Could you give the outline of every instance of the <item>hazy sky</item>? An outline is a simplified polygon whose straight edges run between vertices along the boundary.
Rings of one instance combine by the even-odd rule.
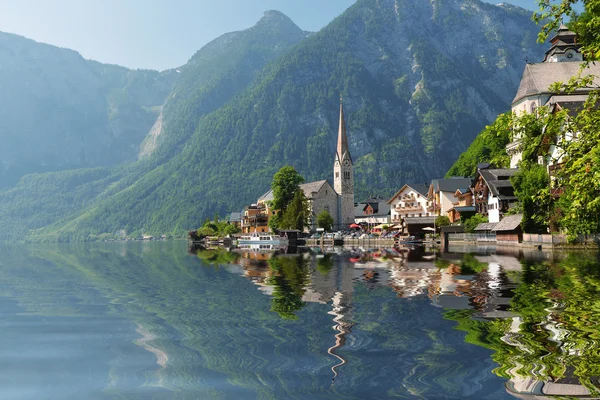
[[[76,50],[85,57],[107,63],[119,64],[132,68],[148,68],[161,70],[182,65],[204,44],[226,32],[248,28],[258,21],[265,10],[275,9],[287,14],[301,29],[313,31],[320,29],[351,5],[356,0],[0,0],[0,31],[15,33],[39,41]],[[533,10],[536,6],[536,0],[511,0],[507,1]],[[494,3],[501,1],[488,1]]]

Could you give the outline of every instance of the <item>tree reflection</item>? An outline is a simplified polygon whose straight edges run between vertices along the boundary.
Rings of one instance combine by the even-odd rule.
[[[292,257],[284,256],[277,256],[268,260],[269,266],[275,273],[269,278],[269,284],[275,287],[272,294],[272,302],[271,311],[276,312],[283,318],[288,319],[298,319],[294,312],[298,311],[304,307],[306,303],[302,299],[310,280],[309,273],[309,262],[301,255]]]
[[[583,254],[571,254],[558,263],[545,262],[541,263],[524,262],[520,285],[515,289],[510,304],[511,318],[488,321],[472,319],[476,310],[450,310],[445,313],[445,317],[458,322],[457,329],[467,332],[465,341],[494,350],[493,359],[500,365],[494,372],[510,381],[507,388],[514,393],[533,393],[534,389],[543,394],[546,387],[558,396],[582,396],[599,394],[600,360],[600,265],[596,257]]]

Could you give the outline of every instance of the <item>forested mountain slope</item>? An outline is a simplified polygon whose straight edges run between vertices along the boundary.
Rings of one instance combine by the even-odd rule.
[[[137,146],[129,148],[128,158],[133,159],[140,157],[140,161],[128,164],[101,168],[82,168],[49,173],[39,173],[27,175],[13,188],[0,189],[0,225],[4,227],[0,235],[0,240],[19,240],[28,235],[38,240],[58,240],[52,229],[41,229],[50,225],[61,226],[78,217],[88,208],[123,191],[128,193],[134,184],[148,173],[154,176],[164,162],[176,156],[197,126],[197,122],[203,115],[220,107],[236,94],[244,90],[266,64],[289,49],[308,35],[284,15],[276,11],[268,11],[256,25],[246,30],[229,33],[211,42],[198,51],[186,65],[159,75],[167,75],[171,80],[171,92],[158,98],[147,92],[152,85],[129,87],[132,95],[160,105],[166,96],[166,102],[160,107],[154,107],[152,119],[143,122],[144,135],[137,135]],[[23,38],[15,37],[32,45],[50,49],[60,55],[62,50],[80,60],[78,53],[33,42]],[[128,72],[125,68],[104,65],[91,61],[82,61],[99,70]],[[35,141],[35,131],[22,133],[22,141]],[[31,168],[25,171],[52,170],[61,167]],[[131,233],[130,224],[125,221],[123,228]],[[77,139],[77,133],[70,133],[71,139]],[[152,71],[144,71],[151,75],[160,73]],[[60,62],[50,57],[49,63]],[[138,71],[128,71],[132,75]],[[63,120],[68,120],[67,116],[62,116]],[[0,81],[3,73],[0,69]],[[13,165],[11,171],[17,170]]]
[[[64,238],[88,238],[104,232],[114,233],[121,229],[154,233],[179,232],[197,226],[203,218],[239,209],[268,189],[272,174],[285,164],[294,165],[308,180],[330,178],[337,126],[339,93],[344,93],[349,140],[355,165],[357,199],[375,191],[387,195],[406,182],[424,181],[443,174],[483,127],[508,108],[519,81],[526,58],[535,59],[541,56],[542,48],[535,43],[537,28],[530,20],[530,13],[516,7],[492,5],[475,0],[455,0],[427,2],[412,0],[361,0],[317,34],[310,36],[257,74],[251,85],[215,111],[201,118],[177,118],[177,124],[186,124],[172,133],[183,137],[181,152],[148,173],[124,190],[97,203],[78,218],[56,224],[48,229]],[[190,105],[185,99],[176,108],[186,110]],[[169,118],[167,104],[164,119]]]

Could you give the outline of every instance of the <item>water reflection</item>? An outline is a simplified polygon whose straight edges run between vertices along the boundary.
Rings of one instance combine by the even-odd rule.
[[[597,396],[600,379],[599,317],[600,264],[597,257],[584,254],[566,255],[531,252],[521,261],[511,255],[485,251],[481,254],[434,254],[421,248],[407,249],[358,249],[318,249],[291,258],[273,253],[260,255],[267,262],[259,269],[242,261],[246,273],[255,283],[272,289],[263,291],[273,296],[273,308],[284,318],[299,318],[294,313],[310,302],[328,303],[333,317],[334,345],[326,351],[338,361],[331,369],[334,381],[346,361],[341,350],[352,333],[353,287],[358,282],[370,289],[389,287],[402,299],[427,298],[431,305],[444,309],[444,318],[457,323],[456,329],[467,332],[465,342],[492,350],[492,358],[498,365],[493,372],[507,380],[506,391],[516,398],[584,397]],[[344,267],[334,270],[334,257],[342,258]],[[316,270],[311,272],[307,259],[311,260]],[[246,254],[243,258],[254,256]]]
[[[596,256],[541,253],[521,254],[522,262],[510,254],[492,252],[438,254],[422,248],[386,249],[313,249],[293,254],[293,248],[273,252],[229,251],[225,249],[193,249],[187,254],[183,243],[156,242],[23,247],[0,247],[0,310],[2,314],[0,388],[3,399],[97,399],[214,399],[446,398],[457,399],[556,398],[595,396],[600,375],[599,318],[600,264]]]

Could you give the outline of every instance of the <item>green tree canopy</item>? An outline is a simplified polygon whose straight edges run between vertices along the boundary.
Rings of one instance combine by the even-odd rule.
[[[301,189],[297,189],[292,200],[284,212],[279,225],[279,228],[288,229],[296,229],[302,231],[307,224],[308,216],[309,216],[308,203],[303,191]]]
[[[322,228],[326,231],[330,231],[333,225],[334,221],[333,217],[330,214],[327,210],[323,210],[317,217],[317,227]]]
[[[481,214],[475,214],[463,221],[463,225],[465,232],[473,232],[477,226],[481,223],[485,223],[488,222],[488,218],[485,216]]]
[[[446,216],[437,216],[435,220],[435,224],[438,229],[441,227],[450,225],[451,224],[449,218]]]
[[[271,187],[273,191],[273,200],[272,204],[275,209],[285,212],[288,206],[292,202],[300,184],[304,182],[304,178],[300,175],[297,172],[292,166],[284,166],[274,175]]]

